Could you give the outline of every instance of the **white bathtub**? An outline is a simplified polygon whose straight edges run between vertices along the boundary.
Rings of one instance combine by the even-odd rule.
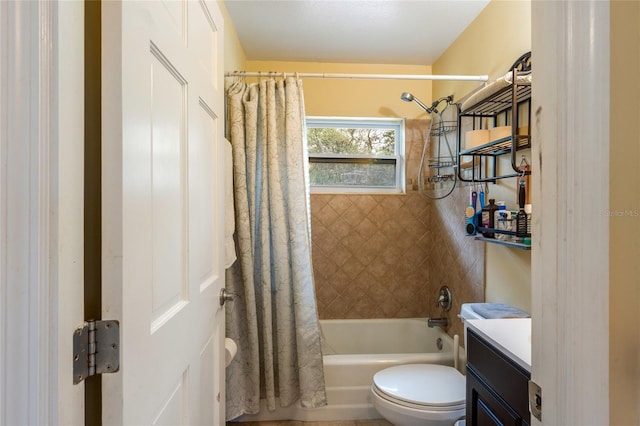
[[[426,319],[368,319],[364,320],[320,320],[323,335],[324,373],[328,399],[328,406],[315,409],[306,409],[296,405],[270,412],[263,406],[258,415],[246,415],[241,417],[240,421],[297,420],[302,421],[349,420],[381,418],[370,402],[369,391],[373,376],[376,372],[393,365],[413,363],[430,363],[448,365],[453,365],[453,340],[439,328],[428,328]],[[442,349],[438,349],[438,339],[442,345]]]

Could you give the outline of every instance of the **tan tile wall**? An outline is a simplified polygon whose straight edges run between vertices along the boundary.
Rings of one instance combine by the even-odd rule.
[[[464,227],[464,208],[468,205],[469,195],[468,188],[459,186],[450,196],[434,203],[434,207],[430,212],[430,228],[429,238],[433,245],[427,263],[430,273],[430,292],[436,295],[441,285],[448,285],[453,295],[453,305],[450,311],[442,316],[447,316],[451,325],[447,331],[450,335],[459,334],[462,340],[463,331],[462,322],[457,318],[462,303],[484,301],[484,291],[485,243],[480,242],[465,234]],[[430,315],[439,316],[443,313],[434,307],[430,309]]]
[[[418,165],[428,126],[427,120],[406,120],[406,177],[408,182],[406,195],[356,195],[314,194],[311,198],[314,270],[319,314],[321,319],[340,318],[385,318],[439,316],[443,315],[435,306],[438,289],[443,285],[448,285],[454,294],[454,307],[448,316],[452,325],[449,332],[462,333],[457,315],[462,302],[481,301],[484,296],[484,246],[464,235],[463,217],[468,191],[464,188],[456,189],[452,195],[442,200],[435,201],[424,198],[411,187],[416,182]]]

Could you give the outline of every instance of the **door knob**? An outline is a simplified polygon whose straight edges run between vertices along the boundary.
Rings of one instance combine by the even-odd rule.
[[[223,305],[228,301],[233,301],[235,298],[235,294],[227,291],[225,288],[221,288],[220,292],[219,293],[219,301],[221,306],[225,306]]]

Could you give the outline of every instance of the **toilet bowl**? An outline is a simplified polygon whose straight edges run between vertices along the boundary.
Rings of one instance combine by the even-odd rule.
[[[387,368],[375,374],[371,388],[372,399],[374,407],[382,417],[397,426],[451,426],[465,415],[465,377],[453,367],[433,364],[406,364]]]
[[[452,426],[465,416],[466,382],[465,376],[453,367],[431,364],[407,364],[392,367],[382,370],[375,374],[371,388],[373,405],[380,415],[396,426]],[[465,341],[467,332],[466,320],[479,319],[519,317],[528,317],[527,313],[503,304],[481,303],[462,304],[459,317],[463,320]]]

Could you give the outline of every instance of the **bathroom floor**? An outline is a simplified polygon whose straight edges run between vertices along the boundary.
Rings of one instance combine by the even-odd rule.
[[[255,422],[233,423],[227,423],[227,425],[250,426],[394,426],[386,420],[380,419],[374,419],[372,420],[353,420],[331,421],[313,421],[309,422],[299,421],[271,421]]]

